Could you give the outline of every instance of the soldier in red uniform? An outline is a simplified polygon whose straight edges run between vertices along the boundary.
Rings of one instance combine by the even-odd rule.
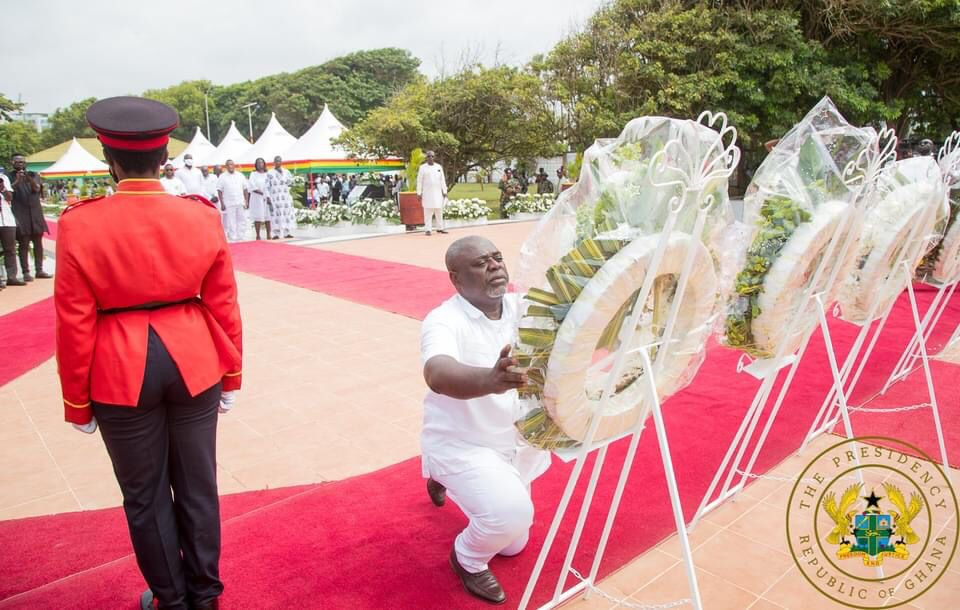
[[[87,109],[87,120],[98,136],[117,188],[115,196],[81,201],[66,210],[59,223],[55,288],[57,358],[67,422],[90,434],[99,427],[124,498],[123,504],[138,564],[149,587],[141,598],[141,607],[193,609],[214,608],[224,587],[219,579],[220,530],[215,453],[217,416],[232,407],[241,379],[241,322],[231,258],[221,226],[219,210],[199,197],[177,197],[166,194],[158,181],[160,167],[166,162],[169,133],[179,124],[177,112],[165,104],[140,98],[123,97],[100,100]]]

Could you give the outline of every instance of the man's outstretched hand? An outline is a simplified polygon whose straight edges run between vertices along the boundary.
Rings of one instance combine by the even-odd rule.
[[[490,392],[500,394],[512,389],[517,389],[527,384],[527,378],[525,374],[518,369],[518,360],[510,356],[511,347],[509,344],[502,348],[498,359],[491,371]]]

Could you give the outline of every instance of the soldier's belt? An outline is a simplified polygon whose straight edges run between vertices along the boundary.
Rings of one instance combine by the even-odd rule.
[[[202,300],[198,297],[191,297],[189,298],[177,301],[163,302],[157,301],[125,307],[103,309],[99,309],[98,313],[102,315],[108,315],[134,311],[150,311],[180,305],[195,303],[199,304]]]

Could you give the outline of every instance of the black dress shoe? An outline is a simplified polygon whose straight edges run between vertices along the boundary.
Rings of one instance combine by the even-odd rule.
[[[9,286],[23,286],[27,283],[23,280],[15,278],[8,278],[6,285]]]
[[[438,507],[444,506],[446,497],[446,488],[441,484],[429,477],[426,484],[428,494],[433,504]]]
[[[35,277],[39,279],[49,279],[53,278],[53,275],[43,271],[39,271],[36,275]]]
[[[451,550],[450,561],[451,566],[468,593],[485,601],[495,604],[502,604],[506,599],[504,591],[496,578],[489,569],[474,574],[467,571],[459,564],[455,548]]]
[[[22,278],[24,282],[31,282],[35,279],[30,274],[24,273],[26,274],[23,274]]]
[[[437,232],[437,233],[442,234],[448,234],[448,231],[442,229],[438,229]]]

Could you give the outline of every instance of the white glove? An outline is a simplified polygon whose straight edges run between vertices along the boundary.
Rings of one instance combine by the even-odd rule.
[[[218,410],[220,414],[225,414],[233,408],[236,398],[236,391],[221,391],[220,404]]]
[[[72,424],[73,428],[77,430],[86,434],[92,434],[96,431],[97,427],[97,423],[95,418],[93,418],[86,424],[78,424],[74,423]]]

